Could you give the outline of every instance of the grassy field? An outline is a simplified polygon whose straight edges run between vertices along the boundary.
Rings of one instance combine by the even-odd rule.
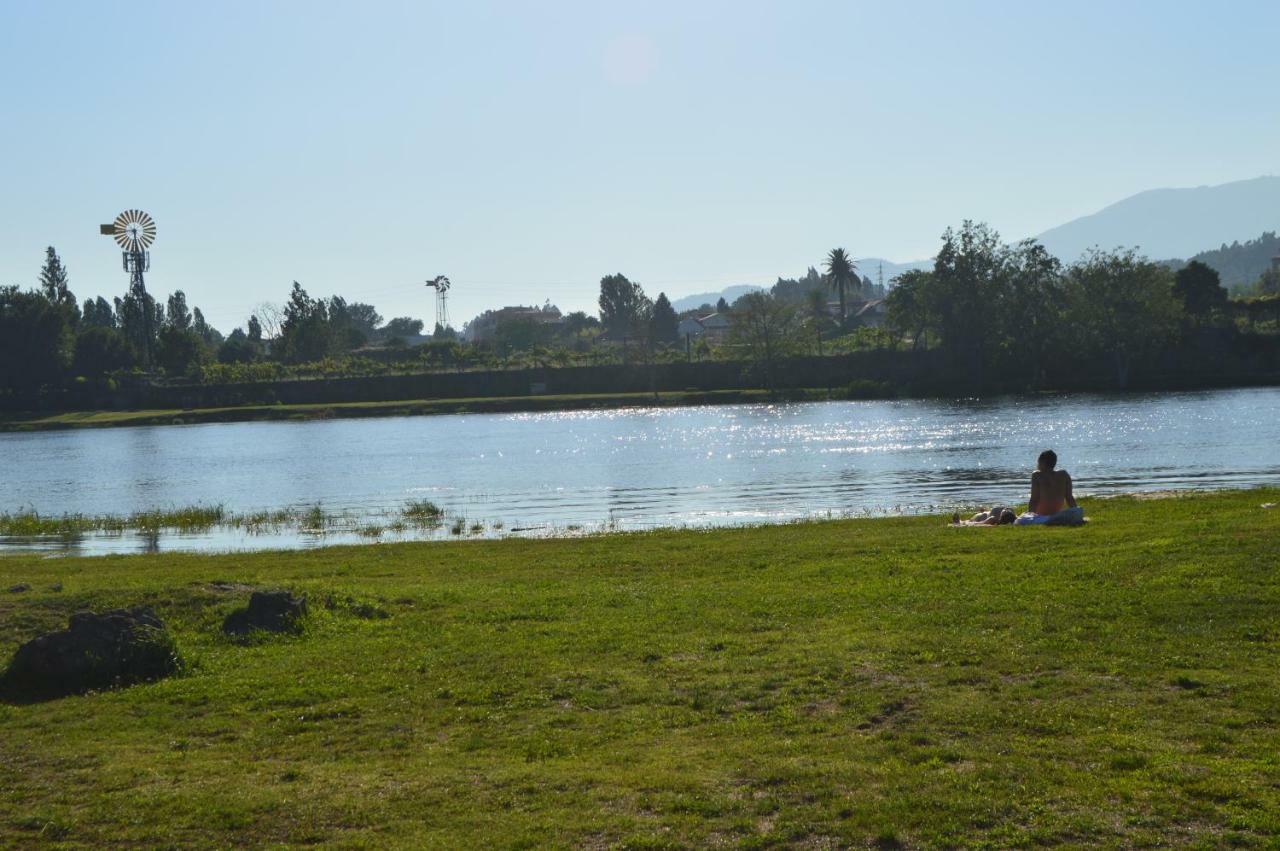
[[[764,390],[719,390],[649,393],[587,394],[468,398],[337,403],[256,405],[217,408],[73,412],[0,416],[0,432],[154,425],[175,425],[216,422],[265,421],[470,413],[528,412],[609,408],[754,403],[771,400],[775,396]],[[783,394],[787,400],[824,399],[832,396],[827,390],[794,390]]]
[[[1280,837],[1280,538],[1279,490],[1152,500],[1098,500],[1086,505],[1093,521],[1082,529],[952,529],[937,518],[858,520],[704,532],[677,531],[580,539],[389,545],[227,556],[147,556],[82,559],[0,558],[0,656],[83,608],[148,603],[171,625],[187,664],[182,677],[154,684],[30,705],[0,704],[0,845],[247,845],[320,843],[372,847],[877,847],[1142,844],[1275,846]],[[240,645],[220,637],[219,622],[255,586],[306,591],[314,607],[305,634]]]

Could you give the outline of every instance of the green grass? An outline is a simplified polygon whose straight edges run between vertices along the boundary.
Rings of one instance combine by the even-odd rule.
[[[701,532],[677,531],[564,539],[396,544],[221,556],[161,555],[80,559],[0,558],[0,658],[81,608],[150,603],[173,629],[188,672],[167,682],[31,705],[0,705],[0,845],[231,846],[318,843],[370,847],[746,847],[1135,845],[1272,846],[1280,839],[1280,510],[1259,508],[1280,498],[1273,490],[1157,500],[1096,500],[1086,505],[1093,522],[1081,529],[946,528],[941,518],[855,520]],[[219,637],[221,618],[262,585],[309,593],[313,610],[303,635],[242,646]]]
[[[333,403],[257,405],[187,409],[161,409],[126,411],[80,411],[55,414],[11,415],[0,419],[0,432],[155,425],[184,425],[215,422],[316,420],[321,419],[471,413],[530,412],[642,406],[664,406],[753,403],[769,400],[774,395],[764,390],[692,390],[655,393],[570,394],[555,395]],[[794,390],[783,394],[790,400],[831,398],[827,390]]]

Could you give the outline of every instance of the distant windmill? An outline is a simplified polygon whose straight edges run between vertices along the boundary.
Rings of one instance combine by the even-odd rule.
[[[449,319],[447,303],[447,295],[451,285],[448,278],[442,275],[425,282],[426,286],[436,290],[435,307],[435,319],[436,327],[440,329],[447,329],[449,325]]]
[[[130,274],[130,291],[145,307],[145,292],[144,272],[149,271],[150,259],[149,248],[156,236],[156,225],[151,216],[143,211],[130,208],[117,216],[113,223],[100,225],[100,234],[112,236],[122,250],[123,269]],[[140,348],[144,363],[149,363],[149,341],[153,338],[155,317],[148,311],[143,311],[141,331],[145,339]]]

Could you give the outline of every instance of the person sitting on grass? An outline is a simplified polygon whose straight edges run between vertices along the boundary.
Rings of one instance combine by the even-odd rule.
[[[1028,510],[1015,520],[1016,525],[1077,525],[1084,522],[1083,511],[1076,503],[1072,490],[1072,479],[1066,470],[1056,470],[1057,456],[1053,450],[1046,450],[1038,456],[1037,469],[1032,476]]]

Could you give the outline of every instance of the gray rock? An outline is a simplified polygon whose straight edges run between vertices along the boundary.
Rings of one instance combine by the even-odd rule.
[[[307,599],[305,595],[296,597],[287,591],[257,591],[252,594],[247,608],[232,611],[224,621],[223,632],[232,635],[242,636],[255,630],[270,632],[300,632],[302,628],[302,619],[307,612]]]
[[[42,635],[19,647],[0,682],[0,689],[10,696],[42,699],[156,680],[179,671],[181,661],[173,641],[162,622],[149,607],[138,607],[96,613],[88,611],[72,614],[67,629]]]

